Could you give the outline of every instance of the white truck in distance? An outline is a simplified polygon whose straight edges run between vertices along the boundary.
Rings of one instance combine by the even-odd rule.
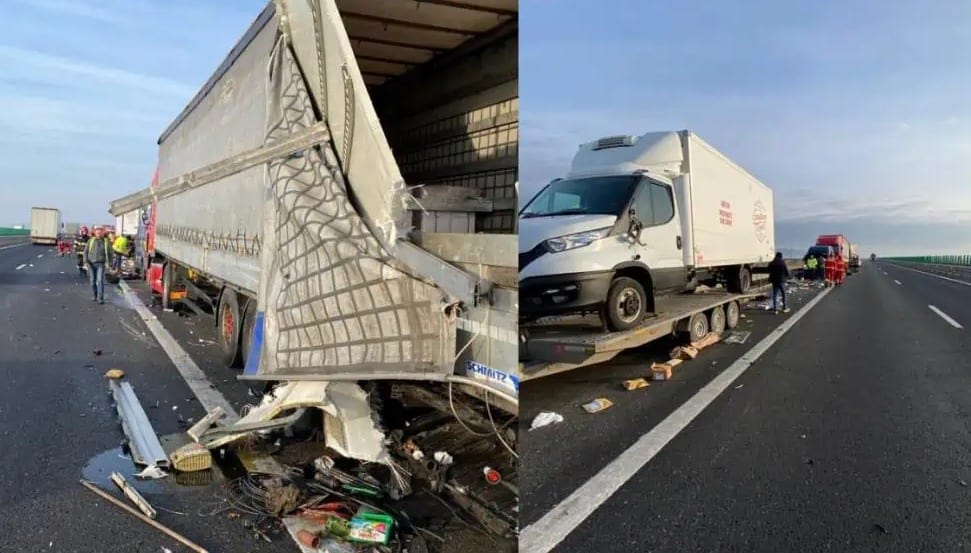
[[[640,325],[645,315],[654,311],[654,298],[662,294],[692,291],[700,284],[713,287],[723,282],[731,293],[747,293],[751,285],[753,267],[771,260],[774,254],[773,191],[688,130],[675,132],[656,132],[638,136],[612,136],[581,145],[567,176],[550,182],[520,212],[520,318],[526,321],[566,313],[600,312],[609,330],[627,330]]]
[[[48,244],[52,245],[56,244],[59,235],[61,231],[61,214],[58,209],[50,208],[34,207],[31,211],[30,238],[32,244]]]

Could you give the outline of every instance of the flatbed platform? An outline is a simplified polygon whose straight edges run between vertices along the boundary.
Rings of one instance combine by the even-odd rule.
[[[681,294],[657,298],[657,314],[645,320],[644,324],[632,330],[616,332],[605,332],[598,318],[576,316],[545,319],[523,327],[522,333],[525,340],[524,362],[520,369],[523,381],[547,376],[585,366],[605,362],[616,356],[625,350],[638,347],[677,331],[679,324],[693,316],[733,302],[738,302],[739,306],[766,293],[768,287],[760,286],[745,294],[732,294],[720,289],[699,290],[692,294]]]

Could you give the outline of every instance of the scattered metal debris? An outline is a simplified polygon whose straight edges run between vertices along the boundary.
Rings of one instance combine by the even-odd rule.
[[[123,430],[128,438],[133,459],[137,464],[152,467],[167,467],[169,462],[160,442],[130,383],[119,379],[111,378],[109,384],[122,424]]]
[[[123,493],[147,516],[152,519],[155,519],[157,515],[156,511],[148,501],[135,489],[125,480],[124,476],[117,472],[113,472],[110,476],[111,481],[116,484]]]
[[[149,525],[161,531],[197,553],[209,553],[206,549],[187,539],[187,538],[139,512],[85,480],[79,481],[83,486],[102,498]]]

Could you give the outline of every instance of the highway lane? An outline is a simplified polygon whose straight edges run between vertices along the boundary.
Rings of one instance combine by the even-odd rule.
[[[926,305],[934,305],[958,319],[965,316],[964,306],[971,301],[971,288],[928,277],[919,279],[879,263],[870,265],[827,296],[649,462],[554,548],[555,552],[620,551],[971,551],[971,414],[971,365],[967,360],[971,345],[967,329],[956,329]]]
[[[77,484],[82,475],[97,479],[109,490],[103,468],[133,472],[132,464],[119,461],[113,451],[124,438],[108,395],[104,372],[112,367],[125,370],[159,435],[165,436],[185,431],[178,417],[199,419],[203,412],[176,370],[114,287],[108,288],[104,307],[93,303],[87,282],[77,275],[72,257],[57,257],[50,247],[28,246],[0,250],[0,334],[4,347],[0,349],[0,444],[0,533],[3,551],[52,551],[91,552],[180,550],[174,541],[101,500]],[[138,485],[156,507],[183,512],[187,517],[160,512],[159,520],[214,551],[295,551],[289,539],[277,538],[272,545],[256,540],[235,521],[222,516],[199,517],[199,509],[215,500],[216,487],[179,487],[171,477],[157,484]],[[84,469],[95,457],[101,460]]]
[[[746,309],[739,330],[752,333],[744,344],[718,344],[703,351],[698,359],[685,363],[675,371],[673,381],[653,382],[648,389],[627,392],[619,385],[625,379],[649,376],[651,362],[667,360],[669,351],[680,342],[675,339],[664,339],[639,349],[626,352],[610,362],[524,383],[521,392],[521,452],[522,490],[521,526],[533,523],[618,456],[640,437],[679,407],[757,342],[769,334],[791,316],[760,311],[762,302],[755,302]],[[561,414],[566,420],[560,424],[528,432],[532,419],[543,410]],[[816,295],[819,290],[790,287],[790,306],[794,311]],[[598,397],[605,397],[616,403],[611,409],[592,415],[584,412],[579,405]]]

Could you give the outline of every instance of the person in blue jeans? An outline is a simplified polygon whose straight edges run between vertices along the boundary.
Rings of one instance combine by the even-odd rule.
[[[89,239],[86,245],[85,252],[85,261],[89,268],[89,276],[92,287],[93,297],[93,301],[97,301],[100,304],[104,304],[104,292],[105,272],[106,266],[111,260],[109,240],[104,236],[104,228],[97,225],[94,229],[94,236]]]
[[[787,306],[786,298],[785,283],[790,276],[788,268],[784,260],[781,252],[777,252],[773,260],[769,264],[768,268],[769,274],[769,278],[772,288],[772,307],[774,312],[778,313],[778,299],[781,295],[782,301],[782,311],[788,314],[789,310]]]

